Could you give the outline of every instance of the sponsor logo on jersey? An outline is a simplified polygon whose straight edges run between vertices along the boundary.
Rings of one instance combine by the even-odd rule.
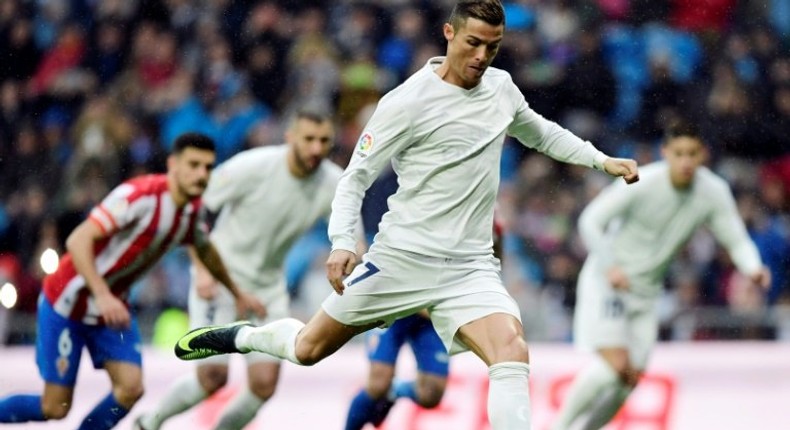
[[[364,131],[360,137],[357,143],[357,151],[356,151],[359,156],[364,157],[371,151],[374,143],[374,138],[373,134],[369,131]]]

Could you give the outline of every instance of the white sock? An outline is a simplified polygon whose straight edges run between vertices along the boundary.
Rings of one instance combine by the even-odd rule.
[[[531,424],[531,408],[529,394],[529,365],[522,362],[505,362],[495,364],[489,367],[489,378],[490,382],[488,396],[488,415],[492,430],[522,430],[529,429]]]
[[[259,327],[244,327],[239,330],[235,340],[236,347],[243,352],[255,351],[263,352],[296,364],[301,364],[295,355],[295,344],[297,335],[304,325],[301,321],[291,318],[284,318]]]
[[[259,409],[261,408],[265,401],[250,391],[249,387],[245,387],[234,397],[224,410],[214,430],[241,430],[254,419]]]
[[[141,425],[147,430],[158,430],[165,420],[186,410],[197,404],[206,398],[207,394],[201,385],[194,370],[178,380],[171,387],[162,400],[158,402],[158,407],[149,413],[145,414],[141,417]]]
[[[598,401],[592,407],[587,420],[582,429],[585,430],[598,430],[611,421],[620,409],[633,389],[618,381],[617,386],[610,390]]]
[[[583,414],[587,413],[595,401],[604,393],[615,389],[620,382],[617,374],[611,366],[597,354],[592,363],[581,371],[574,380],[566,395],[561,407],[558,417],[552,428],[554,430],[567,430]]]

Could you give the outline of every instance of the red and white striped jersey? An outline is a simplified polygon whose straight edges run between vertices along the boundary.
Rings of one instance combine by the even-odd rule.
[[[114,295],[125,300],[130,287],[170,249],[179,244],[203,244],[208,238],[204,211],[198,197],[179,209],[169,193],[166,174],[144,176],[127,181],[112,190],[104,200],[92,210],[88,218],[109,235],[94,246],[96,268],[106,281]],[[43,290],[46,297],[60,315],[89,324],[102,324],[100,313],[82,275],[76,271],[71,256],[67,253],[61,260],[57,271],[44,279]]]

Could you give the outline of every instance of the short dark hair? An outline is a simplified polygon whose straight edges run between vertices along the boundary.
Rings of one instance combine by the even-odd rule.
[[[674,138],[685,137],[693,138],[702,142],[703,140],[698,128],[694,123],[682,118],[676,118],[667,125],[665,129],[665,143]]]
[[[505,15],[503,6],[500,0],[462,0],[457,2],[452,11],[448,21],[456,31],[470,18],[479,19],[491,25],[496,26],[505,24]]]
[[[172,153],[176,155],[180,154],[187,148],[193,148],[215,152],[216,150],[214,140],[204,134],[193,132],[181,134],[174,142]]]
[[[293,123],[301,119],[305,119],[317,123],[322,123],[327,121],[331,121],[330,115],[324,112],[318,110],[308,109],[300,109],[293,115]]]

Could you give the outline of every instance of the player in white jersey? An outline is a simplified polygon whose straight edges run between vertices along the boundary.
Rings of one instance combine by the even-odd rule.
[[[663,160],[641,168],[641,182],[628,188],[615,183],[602,191],[584,210],[579,221],[580,234],[589,250],[589,255],[579,275],[574,325],[575,343],[583,349],[597,352],[595,360],[575,378],[553,429],[562,430],[571,428],[600,429],[614,416],[636,384],[647,363],[649,354],[657,339],[658,331],[657,300],[662,291],[667,268],[676,254],[699,226],[706,225],[727,251],[740,272],[748,276],[757,286],[768,287],[771,274],[764,265],[739,216],[734,199],[726,182],[702,165],[706,157],[706,148],[694,127],[684,122],[678,122],[668,128],[662,148]]]
[[[210,235],[229,271],[240,287],[253,293],[266,304],[268,313],[265,319],[254,321],[260,324],[288,317],[289,296],[286,290],[283,267],[286,255],[295,241],[319,220],[328,218],[335,189],[342,172],[340,167],[325,159],[334,144],[334,129],[330,117],[317,113],[305,111],[296,113],[285,134],[286,144],[243,151],[217,167],[202,199],[209,210],[220,213]],[[156,409],[137,418],[137,429],[158,430],[166,419],[195,405],[225,385],[228,377],[228,356],[218,356],[201,362],[194,373],[185,376],[175,383]],[[280,366],[280,360],[264,353],[252,353],[245,356],[247,362],[248,386],[236,395],[222,414],[215,429],[241,429],[252,420],[262,405],[275,392]],[[229,295],[217,288],[217,282],[200,262],[193,258],[193,275],[189,307],[191,322],[194,327],[231,323],[238,319]]]
[[[490,67],[504,36],[504,11],[500,0],[459,1],[442,31],[447,42],[447,56],[432,59],[408,80],[382,98],[360,138],[349,165],[336,190],[329,227],[333,250],[327,262],[327,277],[335,291],[306,325],[292,318],[258,327],[241,325],[197,329],[184,336],[175,347],[178,357],[192,359],[228,352],[264,351],[309,366],[333,353],[355,335],[426,308],[447,352],[473,351],[490,367],[489,416],[493,430],[529,428],[531,412],[528,391],[528,353],[518,306],[503,287],[499,264],[492,254],[492,224],[499,179],[500,154],[506,134],[513,135],[525,145],[565,162],[594,167],[633,182],[639,178],[634,160],[610,158],[582,140],[531,110],[507,72]],[[398,176],[399,188],[388,200],[389,209],[362,264],[358,266],[353,233],[365,191],[389,162]]]
[[[172,247],[181,244],[193,246],[198,256],[237,299],[240,313],[252,309],[262,314],[266,311],[260,302],[237,288],[204,231],[205,216],[200,197],[206,187],[215,159],[214,143],[207,136],[188,132],[175,140],[173,152],[168,159],[168,174],[147,175],[128,180],[114,189],[69,236],[66,243],[68,251],[60,261],[57,271],[45,278],[37,314],[36,360],[44,383],[43,395],[13,395],[0,399],[0,423],[15,423],[63,419],[70,411],[83,348],[88,348],[94,367],[106,369],[113,388],[82,421],[79,430],[99,430],[112,428],[125,416],[143,393],[142,364],[139,329],[127,301],[130,287]]]

